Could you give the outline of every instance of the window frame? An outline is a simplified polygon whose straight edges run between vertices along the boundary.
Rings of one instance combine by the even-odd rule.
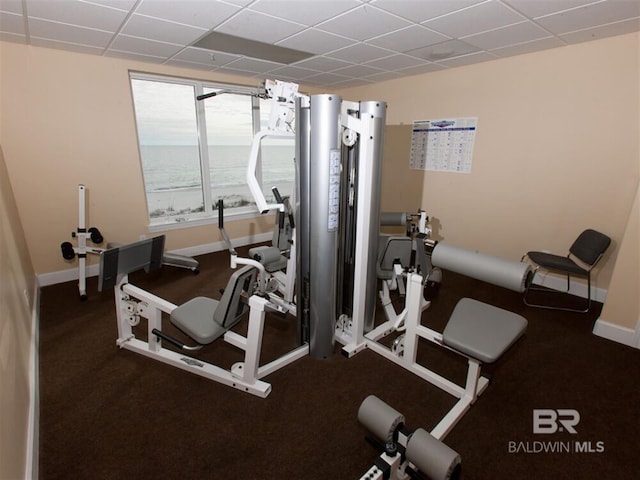
[[[205,106],[204,101],[198,101],[196,97],[203,94],[206,89],[220,89],[243,95],[251,95],[252,138],[260,131],[261,119],[260,99],[257,95],[261,92],[259,88],[244,85],[227,83],[129,70],[129,83],[137,141],[138,157],[142,180],[149,231],[154,232],[172,230],[214,224],[218,219],[218,210],[212,208],[214,196],[211,188],[210,169],[211,162],[209,157]],[[142,159],[142,150],[140,140],[133,87],[133,80],[152,81],[173,84],[193,86],[194,90],[194,96],[199,159],[201,171],[202,189],[204,204],[204,212],[188,214],[180,217],[163,216],[154,220],[150,215],[146,186],[146,181]],[[262,216],[255,205],[243,207],[236,207],[225,211],[225,218],[236,220],[250,219]],[[262,186],[262,166],[260,156],[258,156],[256,175],[258,182]]]

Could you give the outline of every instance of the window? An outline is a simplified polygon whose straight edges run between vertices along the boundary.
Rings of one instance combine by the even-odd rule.
[[[209,219],[216,216],[218,200],[223,198],[226,216],[258,212],[246,182],[246,172],[253,135],[266,126],[270,102],[253,96],[258,91],[243,87],[231,87],[204,82],[132,73],[131,82],[142,168],[150,225],[165,225]],[[268,200],[272,198],[271,187],[276,185],[282,195],[290,195],[293,189],[294,173],[294,140],[268,139],[262,142],[257,177]],[[226,91],[202,101],[195,99],[199,94]]]

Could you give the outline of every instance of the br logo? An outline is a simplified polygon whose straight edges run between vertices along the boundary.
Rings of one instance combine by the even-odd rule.
[[[574,427],[580,422],[580,415],[578,411],[573,409],[533,409],[533,434],[550,434],[565,431],[571,434],[578,434]]]

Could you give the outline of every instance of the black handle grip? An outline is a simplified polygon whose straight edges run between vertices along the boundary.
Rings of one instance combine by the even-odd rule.
[[[153,334],[181,349],[183,349],[185,345],[183,343],[176,339],[170,336],[165,334],[159,330],[154,328],[152,331]]]
[[[218,92],[213,92],[205,94],[201,95],[199,95],[195,98],[199,101],[201,101],[211,97],[216,96]]]
[[[218,204],[218,225],[219,229],[223,229],[224,227],[224,210],[223,199],[219,199]]]
[[[277,203],[281,204],[283,203],[283,199],[279,192],[278,188],[276,187],[272,187],[272,191],[276,200]]]

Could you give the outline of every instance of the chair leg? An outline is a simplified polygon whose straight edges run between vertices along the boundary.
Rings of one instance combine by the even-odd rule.
[[[588,290],[586,308],[582,309],[577,309],[566,307],[561,307],[538,303],[531,303],[527,298],[530,291],[544,291],[550,294],[569,294],[570,288],[570,274],[567,275],[567,291],[563,292],[555,291],[550,289],[538,288],[533,287],[533,282],[538,269],[536,267],[525,289],[523,296],[523,301],[526,305],[531,307],[565,311],[580,313],[587,313],[591,307],[591,290],[590,271],[587,276]]]

